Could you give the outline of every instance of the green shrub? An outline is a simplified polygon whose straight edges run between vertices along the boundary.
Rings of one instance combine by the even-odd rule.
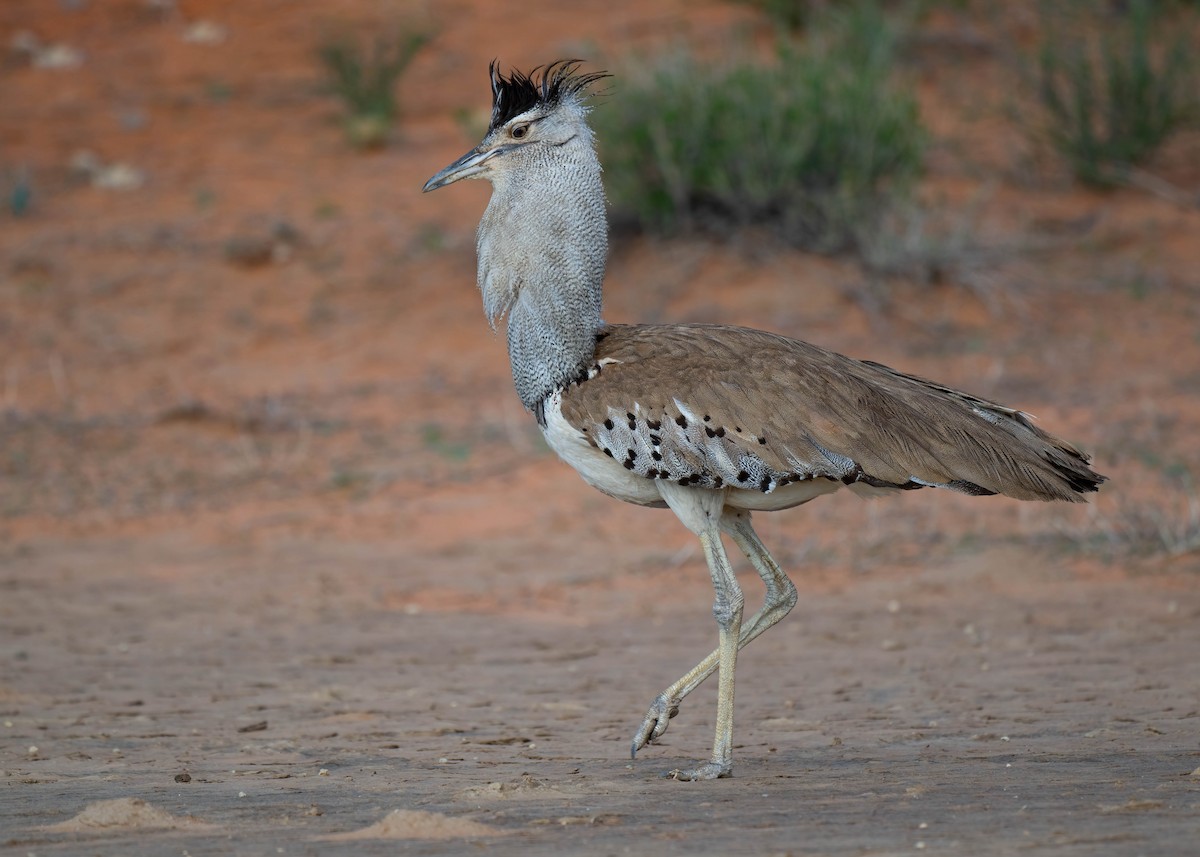
[[[1089,23],[1080,13],[1057,19],[1046,16],[1046,38],[1037,58],[1038,95],[1046,116],[1049,140],[1068,160],[1077,177],[1090,184],[1104,186],[1120,182],[1131,166],[1145,162],[1172,133],[1198,120],[1197,60],[1184,31],[1166,44],[1164,23],[1156,18],[1153,4],[1145,0],[1133,0],[1126,20],[1110,23],[1093,39],[1081,34]]]
[[[347,110],[345,125],[347,135],[356,146],[370,148],[382,145],[398,113],[394,89],[395,84],[428,38],[425,33],[405,33],[392,37],[378,36],[368,45],[346,35],[331,38],[320,47],[319,54],[326,71],[329,89],[343,101]]]
[[[764,224],[797,245],[826,253],[856,248],[861,231],[879,220],[894,201],[904,196],[920,170],[925,137],[914,96],[891,82],[896,37],[891,27],[874,6],[858,5],[849,13],[814,25],[803,45],[781,41],[773,62],[763,63],[744,59],[715,67],[682,53],[627,77],[628,83],[594,113],[610,199],[617,221],[666,234],[695,228],[718,230]]]

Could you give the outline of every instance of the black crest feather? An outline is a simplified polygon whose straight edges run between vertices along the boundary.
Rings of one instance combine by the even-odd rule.
[[[563,59],[535,68],[528,74],[513,69],[507,77],[500,73],[497,61],[493,60],[489,67],[489,72],[493,96],[493,106],[489,131],[501,126],[515,117],[539,105],[551,108],[558,105],[564,96],[579,96],[595,81],[610,76],[604,72],[577,73],[581,60]]]

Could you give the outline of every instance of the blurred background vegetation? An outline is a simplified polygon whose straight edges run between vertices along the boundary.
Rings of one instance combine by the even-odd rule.
[[[329,90],[344,103],[346,111],[344,123],[348,140],[357,147],[369,149],[385,145],[393,124],[400,118],[396,92],[397,84],[418,52],[429,41],[430,35],[420,30],[404,29],[390,36],[376,34],[372,37],[348,33],[330,34],[319,47],[319,55],[325,69]]]
[[[913,191],[923,168],[929,134],[922,121],[910,72],[920,21],[940,5],[963,9],[967,2],[927,0],[886,4],[864,0],[743,0],[760,8],[776,27],[770,52],[743,43],[716,59],[697,57],[682,47],[660,59],[633,58],[618,97],[595,113],[610,198],[617,224],[666,235],[699,230],[714,236],[744,227],[766,226],[785,241],[816,252],[853,252],[883,270],[923,268],[922,259],[888,257],[879,230],[920,230],[930,214],[913,211]],[[1196,51],[1196,3],[1131,0],[1124,2],[1049,2],[1038,5],[1036,35],[1030,44],[1009,46],[1014,75],[1027,91],[1018,116],[1033,145],[1051,147],[1081,182],[1100,187],[1136,183],[1137,172],[1174,133],[1198,127],[1200,116],[1200,51]],[[927,235],[927,252],[937,253],[939,236]]]
[[[1129,182],[1133,170],[1147,162],[1174,132],[1196,127],[1200,117],[1200,61],[1190,7],[1195,4],[1133,0],[1112,4],[1113,14],[1097,28],[1080,27],[1082,7],[1075,3],[1043,6],[1042,39],[1036,58],[1036,84],[1046,136],[1082,182],[1101,187]]]
[[[921,171],[926,135],[913,93],[898,78],[896,64],[900,29],[879,7],[859,2],[816,15],[802,36],[781,28],[771,56],[761,59],[749,55],[748,45],[712,62],[682,50],[632,71],[617,98],[594,113],[611,202],[617,221],[664,234],[697,229],[716,235],[739,227],[766,226],[786,242],[820,252],[856,251],[894,203],[908,198]]]
[[[1031,371],[1017,385],[1012,367],[1044,347],[1075,350],[1079,385],[1061,382],[1080,409],[1103,409],[1084,395],[1099,359],[1155,340],[1120,310],[1103,319],[1074,309],[1118,293],[1149,313],[1195,288],[1186,224],[1200,207],[1200,6],[1186,0],[741,0],[625,5],[611,15],[598,3],[515,17],[492,7],[356,0],[275,8],[166,0],[0,4],[0,336],[1,522],[40,510],[185,508],[232,487],[288,496],[301,481],[364,503],[408,478],[470,479],[497,443],[541,449],[536,430],[504,411],[466,427],[458,416],[434,412],[411,424],[392,412],[423,409],[466,373],[431,331],[458,329],[447,280],[468,282],[478,188],[422,199],[420,182],[481,138],[489,115],[483,70],[494,55],[509,69],[574,55],[613,74],[592,103],[614,228],[611,305],[639,318],[729,318],[746,279],[779,265],[765,317],[746,319],[862,354],[882,345],[908,349],[896,357],[981,378],[981,394],[1020,399],[1043,380]],[[1194,552],[1200,544],[1199,459],[1179,447],[1179,417],[1159,413],[1104,417],[1099,459],[1125,456],[1163,501],[1089,522],[1105,534],[1071,537],[1100,551]],[[147,426],[213,427],[187,437],[224,471],[189,461],[183,443],[148,463]],[[417,366],[420,382],[379,381],[370,359],[340,357],[370,345],[379,366]],[[807,302],[832,291],[846,302],[825,318]],[[1120,367],[1099,380],[1112,386],[1146,384]],[[326,352],[343,375],[319,391]],[[967,321],[942,318],[939,306],[958,302]],[[118,437],[104,455],[89,455],[105,431]]]

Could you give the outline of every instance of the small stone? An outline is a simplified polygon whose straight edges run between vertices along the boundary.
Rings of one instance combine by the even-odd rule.
[[[188,43],[197,44],[213,45],[223,43],[228,38],[228,30],[223,26],[212,21],[200,20],[189,25],[184,31],[183,40]]]
[[[133,190],[145,185],[146,175],[142,171],[128,164],[123,163],[105,164],[97,154],[89,150],[83,149],[73,153],[69,162],[69,169],[73,174],[88,179],[93,187],[114,190]],[[123,644],[127,648],[123,649],[128,651],[128,644]]]
[[[274,242],[270,237],[259,235],[238,235],[230,238],[225,242],[224,253],[226,258],[230,263],[241,267],[250,268],[261,267],[271,262],[273,258]]]
[[[145,184],[146,176],[142,171],[128,164],[118,163],[103,167],[92,175],[91,182],[94,187],[102,189],[126,191],[138,189]]]
[[[191,778],[190,774],[185,771],[185,772],[175,775],[174,781],[178,783],[187,783],[191,782]]]
[[[83,54],[76,49],[64,44],[57,44],[48,46],[36,52],[32,60],[32,64],[35,68],[65,70],[77,68],[83,64]]]
[[[298,230],[289,223],[281,221],[266,229],[256,226],[229,237],[224,243],[224,253],[226,260],[232,264],[247,268],[254,268],[273,263],[285,263],[292,258],[297,247],[303,243],[304,238]]]

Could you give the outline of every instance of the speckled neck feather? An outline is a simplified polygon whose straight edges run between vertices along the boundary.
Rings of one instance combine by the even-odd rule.
[[[493,325],[507,313],[507,335],[514,382],[522,403],[532,411],[545,397],[579,375],[591,361],[596,331],[601,327],[601,294],[607,251],[607,219],[600,165],[579,93],[595,76],[565,77],[557,64],[546,71],[552,82],[530,83],[528,78],[509,80],[496,91],[494,113],[508,114],[510,100],[535,92],[557,111],[578,115],[578,134],[560,145],[529,148],[511,167],[493,180],[493,195],[482,218],[477,237],[478,281],[487,315]]]

